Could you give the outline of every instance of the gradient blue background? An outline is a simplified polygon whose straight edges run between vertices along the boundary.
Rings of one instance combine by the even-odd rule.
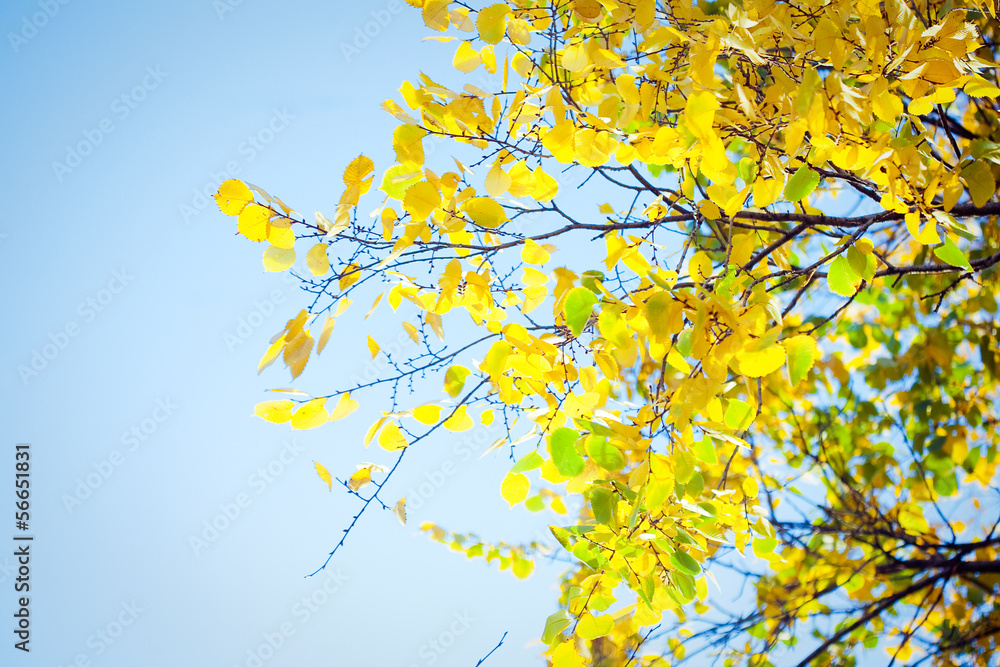
[[[307,302],[295,284],[262,270],[261,247],[235,236],[235,223],[201,198],[234,163],[241,178],[263,186],[309,216],[316,208],[332,215],[347,162],[364,151],[382,170],[391,160],[388,138],[397,122],[378,108],[406,78],[449,71],[453,46],[429,42],[418,12],[397,2],[337,3],[246,0],[234,6],[208,0],[155,3],[15,0],[0,8],[0,74],[3,84],[0,244],[2,330],[0,484],[0,660],[3,665],[245,665],[267,635],[294,630],[262,665],[474,665],[509,630],[508,638],[487,664],[542,664],[536,639],[554,606],[560,563],[543,565],[527,582],[449,550],[416,531],[423,520],[459,531],[483,529],[488,540],[528,541],[548,535],[544,526],[562,519],[508,508],[498,495],[499,480],[510,464],[504,455],[478,457],[484,446],[466,434],[447,435],[409,454],[387,497],[410,495],[450,462],[456,470],[401,527],[390,512],[369,512],[330,567],[341,574],[327,597],[323,578],[302,578],[320,564],[359,505],[339,488],[329,492],[313,471],[314,458],[342,477],[361,461],[392,462],[384,451],[362,451],[360,439],[379,407],[369,405],[338,425],[301,433],[250,417],[267,388],[289,386],[288,372],[277,365],[258,378],[255,367],[270,337]],[[32,445],[31,654],[13,650],[13,451],[17,441]],[[365,353],[338,346],[292,385],[318,394],[365,370]],[[198,554],[189,542],[242,493],[250,503]],[[71,172],[59,174],[52,165],[102,127],[112,127]],[[66,505],[82,480],[108,466],[115,452],[120,463],[81,504]],[[265,301],[276,307],[242,344],[225,342]],[[349,60],[342,51],[367,24],[374,37]],[[47,350],[50,357],[35,376],[18,372]],[[282,126],[259,151],[247,139]],[[116,633],[118,619],[132,621],[110,644],[97,633]],[[453,634],[454,643],[441,654],[428,644]],[[255,474],[269,465],[281,472],[266,484]],[[124,435],[145,425],[148,432],[138,446]],[[302,598],[324,601],[306,615]],[[296,444],[275,464],[290,439]],[[105,301],[99,313],[87,300]],[[349,319],[336,332],[349,334]]]

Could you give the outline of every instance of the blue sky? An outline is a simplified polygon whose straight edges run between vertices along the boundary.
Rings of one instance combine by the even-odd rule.
[[[378,108],[406,78],[449,71],[451,46],[425,41],[419,13],[400,2],[339,3],[206,0],[158,3],[15,0],[0,8],[0,71],[4,88],[1,178],[6,206],[0,216],[0,264],[3,268],[2,468],[5,525],[0,540],[13,545],[13,444],[31,443],[31,654],[14,650],[10,632],[15,601],[12,547],[0,550],[0,600],[3,665],[255,665],[275,666],[362,662],[383,665],[473,665],[510,632],[491,664],[542,664],[535,640],[554,607],[560,564],[544,566],[525,582],[457,554],[416,533],[421,520],[510,542],[534,540],[556,516],[508,510],[497,489],[509,463],[504,456],[478,457],[484,445],[467,434],[449,435],[409,455],[389,495],[414,497],[439,482],[403,528],[388,511],[368,514],[330,566],[333,577],[302,578],[320,564],[358,507],[342,490],[328,491],[312,469],[315,458],[341,477],[362,460],[391,462],[379,452],[361,452],[360,439],[379,406],[367,406],[337,426],[297,433],[250,417],[266,388],[289,386],[287,371],[274,367],[258,378],[255,367],[270,337],[306,303],[294,283],[262,270],[259,247],[235,236],[235,225],[203,195],[231,175],[263,186],[303,212],[334,210],[345,165],[363,151],[385,169],[394,120]],[[364,355],[344,352],[307,371],[293,386],[317,392],[366,368]]]

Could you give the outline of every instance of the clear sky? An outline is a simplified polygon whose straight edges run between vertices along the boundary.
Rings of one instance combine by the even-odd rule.
[[[302,578],[320,565],[359,505],[341,490],[327,491],[312,467],[317,459],[341,477],[362,460],[392,462],[385,452],[358,449],[378,406],[369,406],[335,426],[299,433],[250,417],[267,388],[288,386],[288,373],[277,365],[258,378],[255,367],[270,337],[306,303],[295,284],[262,270],[259,247],[235,236],[235,224],[204,195],[230,175],[261,185],[303,212],[333,211],[347,162],[364,151],[384,170],[394,120],[378,108],[406,78],[449,70],[452,46],[428,41],[418,13],[398,0],[351,3],[257,0],[184,0],[168,3],[9,0],[0,9],[2,102],[0,250],[2,320],[0,507],[0,664],[33,666],[236,665],[473,665],[510,632],[488,664],[542,664],[536,639],[554,608],[560,564],[545,565],[526,582],[449,550],[416,532],[422,520],[460,531],[480,529],[488,540],[531,541],[558,517],[509,509],[499,496],[498,481],[511,464],[502,456],[478,458],[482,444],[463,434],[441,438],[409,456],[388,497],[417,496],[422,482],[441,481],[403,528],[388,511],[366,515],[324,577]],[[14,649],[14,534],[31,534],[30,655]],[[293,385],[316,393],[365,368],[364,356],[336,348]],[[14,530],[14,443],[31,443],[30,530]]]

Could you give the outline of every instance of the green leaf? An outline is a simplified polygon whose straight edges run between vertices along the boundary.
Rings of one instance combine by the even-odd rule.
[[[738,172],[741,179],[743,180],[745,184],[752,184],[756,179],[758,171],[758,165],[756,161],[748,157],[742,158],[738,164]]]
[[[701,566],[696,559],[686,552],[682,550],[677,550],[670,558],[671,563],[680,571],[692,576],[699,574],[702,570]]]
[[[605,274],[599,271],[594,270],[584,271],[581,277],[581,284],[595,294],[600,296],[601,292],[599,286],[606,278]]]
[[[817,186],[820,180],[820,174],[804,164],[789,178],[784,190],[784,198],[791,202],[797,202],[809,196]]]
[[[618,448],[605,437],[591,435],[587,437],[585,445],[587,453],[599,466],[612,472],[616,472],[620,470],[624,467],[625,461],[623,456]]]
[[[593,307],[597,302],[597,298],[593,292],[584,287],[575,287],[567,295],[563,309],[567,325],[575,337],[579,337],[591,316]]]
[[[591,488],[589,496],[591,508],[595,518],[598,523],[610,526],[615,526],[615,512],[617,505],[617,496],[610,490],[601,486],[595,486]]]
[[[983,160],[975,160],[961,170],[961,178],[966,182],[970,196],[976,206],[984,206],[992,197],[996,190],[996,184],[989,164]]]
[[[838,256],[831,262],[828,274],[828,285],[831,291],[841,296],[853,296],[856,292],[861,283],[861,279],[854,271],[847,260],[842,256]]]
[[[942,261],[952,266],[969,269],[972,268],[967,258],[950,237],[946,235],[943,244],[933,250],[933,254]]]
[[[561,475],[565,477],[575,477],[583,472],[585,465],[584,460],[576,450],[575,444],[579,436],[579,432],[563,426],[550,435],[548,444],[553,463]]]
[[[564,629],[570,625],[571,621],[565,609],[561,609],[548,617],[542,637],[542,641],[546,644],[551,644],[559,635]]]
[[[867,255],[862,254],[853,244],[847,251],[847,259],[850,266],[857,275],[862,276],[865,274],[867,267]]]

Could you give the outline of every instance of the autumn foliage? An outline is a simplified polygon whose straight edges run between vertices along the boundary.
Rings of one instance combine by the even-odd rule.
[[[411,1],[458,70],[407,80],[382,108],[400,121],[391,138],[395,163],[378,165],[363,155],[349,162],[337,210],[305,218],[259,187],[227,180],[215,198],[247,239],[263,243],[267,271],[296,270],[314,299],[274,337],[259,370],[281,358],[295,378],[334,336],[363,337],[373,357],[383,354],[375,332],[332,330],[352,301],[384,299],[416,345],[376,380],[313,397],[296,394],[256,406],[260,418],[309,429],[350,416],[372,386],[398,389],[360,445],[386,449],[385,465],[364,464],[354,473],[316,468],[327,485],[340,473],[360,508],[391,507],[405,521],[405,500],[379,496],[410,447],[434,446],[433,433],[504,424],[496,455],[512,457],[510,472],[492,483],[516,511],[549,508],[561,516],[551,532],[571,564],[541,635],[551,665],[676,665],[697,655],[736,665],[910,664],[993,665],[1000,636],[1000,509],[997,468],[1000,358],[998,306],[1000,132],[996,62],[998,27],[992,2],[795,2],[511,1],[478,8],[445,0]],[[527,577],[540,545],[493,545],[428,524],[432,537]],[[406,391],[414,377],[436,377],[442,395],[423,404]],[[566,513],[567,497],[583,500],[578,517]]]

